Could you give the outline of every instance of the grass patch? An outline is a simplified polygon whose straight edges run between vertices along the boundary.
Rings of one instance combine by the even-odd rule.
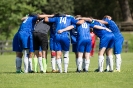
[[[43,73],[45,74],[37,73],[32,73],[24,74],[26,73],[20,74],[16,74],[15,71],[15,55],[0,55],[0,87],[3,88],[44,88],[42,87],[47,88],[133,88],[132,81],[133,83],[133,61],[132,57],[133,57],[132,53],[122,53],[122,65],[121,72],[119,73],[112,72],[114,73],[106,72],[102,73],[98,73],[93,71],[97,68],[98,62],[97,58],[98,58],[97,54],[93,55],[95,56],[91,58],[91,62],[90,66],[89,71],[88,73],[82,73],[84,72],[78,73],[75,72],[76,68],[74,54],[72,53],[70,53],[70,60],[68,72],[67,74],[63,73],[62,74],[58,73]],[[50,55],[48,55],[48,71],[51,71]],[[105,64],[104,67],[105,69]],[[115,65],[114,66],[115,68]]]

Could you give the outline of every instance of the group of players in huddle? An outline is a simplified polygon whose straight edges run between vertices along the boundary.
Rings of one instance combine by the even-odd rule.
[[[22,18],[22,22],[18,31],[15,35],[13,41],[13,49],[16,53],[16,72],[18,73],[22,73],[21,67],[22,65],[22,56],[24,59],[24,73],[27,73],[38,72],[38,71],[37,67],[39,62],[40,72],[42,73],[46,73],[47,71],[47,61],[48,39],[48,31],[50,31],[50,40],[51,60],[52,72],[66,73],[68,72],[69,58],[69,54],[70,42],[72,45],[72,50],[75,54],[75,58],[77,72],[82,72],[80,71],[88,72],[90,63],[90,58],[93,54],[94,53],[94,49],[95,39],[92,39],[91,35],[96,35],[100,40],[99,44],[98,61],[98,67],[99,68],[94,71],[101,72],[105,71],[108,72],[113,72],[115,71],[120,72],[121,66],[121,57],[122,47],[124,39],[118,27],[114,21],[112,20],[111,16],[105,15],[102,20],[95,19],[90,17],[84,17],[76,16],[74,17],[70,15],[62,14],[49,15],[45,14],[30,14],[26,17]],[[116,68],[114,71],[113,64],[113,54],[115,55],[116,64]],[[107,69],[103,70],[104,59],[104,55],[106,55],[106,68]],[[34,51],[34,70],[33,72],[32,63],[32,55]],[[64,64],[64,71],[62,71],[62,61]],[[56,66],[57,64],[57,68],[56,70]],[[63,55],[63,60],[62,58]]]

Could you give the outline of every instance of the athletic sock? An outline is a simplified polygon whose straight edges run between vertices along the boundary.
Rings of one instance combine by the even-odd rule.
[[[60,73],[62,73],[62,68],[61,59],[56,59],[56,62]]]
[[[64,58],[64,72],[67,73],[69,61],[69,58]]]
[[[28,62],[29,51],[28,50],[24,50],[24,72],[27,73],[28,73],[28,66],[29,62],[28,64],[29,60]]]
[[[98,63],[99,67],[98,65],[99,69],[99,72],[103,72],[103,68],[104,60],[104,56],[98,56]]]
[[[46,58],[42,58],[44,71],[45,73],[47,69],[47,62]]]
[[[82,69],[85,69],[85,58],[83,58]]]
[[[109,57],[108,55],[109,61],[110,72],[111,71],[113,71],[113,56],[111,54]]]
[[[40,71],[43,71],[43,66],[42,61],[42,57],[38,57],[39,67],[40,65]]]
[[[109,58],[110,57],[106,56],[106,70],[109,71]]]
[[[29,58],[29,71],[33,71],[32,64],[32,58]]]
[[[120,70],[121,66],[122,58],[121,60],[121,55],[119,54],[114,55],[116,56],[116,70]]]
[[[90,59],[85,59],[85,71],[88,71],[90,63]]]
[[[83,60],[80,56],[78,59],[78,71],[81,71],[82,67]]]
[[[38,58],[34,58],[34,71],[37,72],[38,70]]]
[[[56,70],[56,60],[54,56],[52,59],[51,57],[51,60],[52,70]]]
[[[27,73],[28,73],[28,57],[24,57],[24,72]]]
[[[20,71],[21,69],[22,62],[22,58],[16,57],[16,71]]]

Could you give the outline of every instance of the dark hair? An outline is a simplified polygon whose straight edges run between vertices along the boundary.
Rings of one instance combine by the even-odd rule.
[[[35,16],[38,14],[34,13],[29,13],[28,17],[29,16],[32,16],[30,17]]]
[[[57,14],[53,15],[58,17],[59,15],[59,17],[62,16],[66,16],[66,14],[59,12],[60,13],[55,13]]]

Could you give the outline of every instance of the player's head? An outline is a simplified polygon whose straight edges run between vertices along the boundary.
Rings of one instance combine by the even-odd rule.
[[[80,15],[76,15],[75,18],[79,18],[83,16]]]
[[[108,15],[106,15],[102,18],[105,19],[106,19],[106,18],[110,20],[112,19],[112,17]]]
[[[29,13],[28,16],[33,17],[38,15],[35,13]]]
[[[66,16],[66,14],[61,12],[56,13],[54,16],[59,17]]]

